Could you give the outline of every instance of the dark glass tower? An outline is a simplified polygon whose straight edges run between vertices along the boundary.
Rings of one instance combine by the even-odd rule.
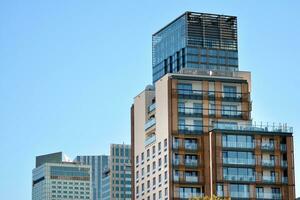
[[[166,74],[179,72],[183,68],[189,68],[214,71],[237,71],[238,69],[237,27],[237,18],[233,16],[188,12],[185,13],[154,34],[152,37],[152,55],[153,77],[153,83]]]

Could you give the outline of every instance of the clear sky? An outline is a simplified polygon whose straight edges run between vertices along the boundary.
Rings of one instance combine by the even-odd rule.
[[[115,1],[93,0],[45,0],[41,1],[23,0],[0,0],[0,149],[1,155],[0,164],[0,189],[1,199],[22,200],[31,198],[31,171],[34,165],[36,155],[59,151],[63,151],[72,157],[81,154],[107,154],[111,143],[130,143],[130,107],[134,97],[148,84],[152,82],[151,71],[151,35],[156,31],[187,10],[193,11],[234,15],[238,16],[239,52],[239,64],[241,70],[248,70],[252,72],[252,82],[253,117],[256,121],[287,122],[294,127],[297,196],[300,196],[300,174],[297,170],[300,165],[300,140],[299,136],[300,124],[299,116],[300,110],[299,102],[300,98],[300,69],[299,65],[300,53],[300,1],[282,1],[278,0],[266,1],[257,0],[249,1],[228,0],[224,1],[178,0],[123,0]]]

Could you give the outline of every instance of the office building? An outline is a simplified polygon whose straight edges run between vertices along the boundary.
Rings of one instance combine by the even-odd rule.
[[[74,162],[78,162],[85,165],[90,165],[92,170],[92,186],[93,200],[102,200],[102,198],[101,196],[103,192],[102,191],[102,175],[104,171],[104,170],[108,168],[108,162],[109,156],[105,155],[100,155],[96,156],[77,156],[74,160]]]
[[[115,199],[124,200],[131,200],[131,146],[124,144],[111,144],[110,148],[109,167],[103,172],[102,179],[102,185],[103,197],[102,195],[103,200]]]
[[[166,71],[155,78],[153,75],[154,86],[148,86],[134,98],[134,102],[131,108],[132,182],[132,199],[140,200],[173,199],[187,199],[191,197],[216,195],[222,197],[231,197],[231,199],[295,199],[294,161],[293,130],[285,124],[271,124],[255,123],[251,117],[252,106],[251,93],[251,72],[239,71],[237,66],[232,68],[222,67],[218,68],[202,67],[189,67],[188,64],[171,71]],[[205,51],[208,58],[213,54],[218,60],[225,51],[225,55],[232,51],[237,51],[236,18],[221,15],[194,13],[187,12],[158,32],[167,32],[161,35],[160,41],[168,41],[170,34],[174,36],[187,34],[188,43],[176,44],[180,40],[172,38],[172,45],[176,46],[175,55],[178,48],[183,48],[185,52],[193,49],[198,52]],[[229,33],[235,33],[231,40],[222,34],[223,19],[227,19],[224,23],[230,22],[233,26],[226,26]],[[170,55],[168,42],[160,50],[154,59],[158,56],[164,58]],[[209,23],[216,28],[215,32],[206,28],[205,23]],[[198,24],[192,20],[191,15],[199,18]],[[182,31],[180,26],[188,26],[187,31]],[[216,38],[217,27],[220,33]],[[216,19],[210,22],[207,18]],[[202,43],[196,43],[202,39]],[[155,47],[157,41],[153,41]],[[215,38],[210,43],[211,38]],[[177,25],[182,23],[186,25]],[[197,56],[201,58],[202,54]]]
[[[61,200],[72,199],[76,200],[85,199],[92,199],[91,180],[91,169],[89,165],[84,165],[72,162],[63,155],[61,151],[57,153],[49,154],[36,157],[36,168],[32,172],[33,176],[32,185],[32,200]]]
[[[235,16],[231,16],[211,14],[190,12],[187,12],[182,15],[157,32],[152,37],[152,52],[153,82],[155,82],[167,73],[179,72],[183,68],[198,69],[216,71],[237,71],[238,69],[237,27],[237,19]]]

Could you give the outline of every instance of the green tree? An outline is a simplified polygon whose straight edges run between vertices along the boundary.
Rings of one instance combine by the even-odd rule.
[[[207,196],[201,197],[193,197],[189,199],[191,200],[230,200],[230,197],[218,197],[214,195],[211,197]]]

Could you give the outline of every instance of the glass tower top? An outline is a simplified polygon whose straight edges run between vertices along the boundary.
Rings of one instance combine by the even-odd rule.
[[[192,68],[201,70],[222,71],[238,71],[238,65],[237,32],[237,18],[234,16],[230,16],[210,14],[190,12],[186,12],[157,32],[152,37],[152,56],[153,78],[153,82],[155,82],[167,73],[174,73],[178,72],[183,68]]]

